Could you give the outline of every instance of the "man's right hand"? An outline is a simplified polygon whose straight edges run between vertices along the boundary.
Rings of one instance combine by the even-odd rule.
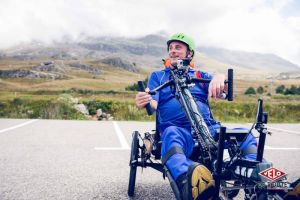
[[[151,95],[150,95],[147,93],[149,90],[147,87],[145,91],[147,92],[138,92],[136,95],[135,102],[137,107],[140,108],[144,108],[147,104],[151,102],[152,98]]]

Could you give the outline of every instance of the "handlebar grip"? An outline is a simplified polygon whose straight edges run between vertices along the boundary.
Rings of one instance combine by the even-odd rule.
[[[228,101],[233,101],[233,69],[228,69],[228,93],[227,97]]]
[[[138,89],[140,92],[144,92],[145,91],[145,87],[144,86],[143,81],[138,81]],[[153,111],[152,113],[152,109],[150,103],[148,103],[145,107],[147,111],[148,116],[149,115],[152,115]]]
[[[257,123],[262,123],[263,121],[263,101],[260,97],[258,100],[257,117],[256,121],[257,119]]]

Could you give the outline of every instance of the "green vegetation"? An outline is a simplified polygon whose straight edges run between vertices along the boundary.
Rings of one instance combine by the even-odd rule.
[[[15,98],[11,100],[1,101],[0,104],[0,117],[7,118],[31,118],[54,119],[87,119],[85,116],[78,112],[72,107],[67,103],[59,99],[39,100],[31,100],[24,98]]]
[[[276,93],[280,94],[284,94],[285,86],[283,85],[281,85],[277,87],[275,91],[276,91]]]
[[[276,94],[289,95],[300,95],[300,86],[291,85],[291,86],[292,87],[288,88],[284,85],[279,85],[275,90]],[[265,87],[260,86],[255,90],[253,87],[246,88],[248,89],[244,92],[245,95],[249,95],[262,94],[266,92],[267,92],[264,88]],[[269,93],[266,95],[271,96],[271,94]],[[266,89],[268,87],[266,86],[265,86]]]
[[[148,78],[144,79],[150,72],[159,69],[154,67],[157,63],[153,59],[152,54],[149,58],[142,55],[143,59],[132,62],[132,66],[139,68],[139,72],[128,71],[126,68],[122,68],[103,63],[100,59],[88,58],[79,61],[71,60],[56,60],[52,58],[41,57],[33,60],[5,59],[0,60],[0,66],[1,70],[6,70],[23,69],[27,70],[32,69],[39,65],[46,60],[52,60],[61,68],[65,70],[67,76],[63,79],[29,78],[0,78],[0,117],[7,118],[32,118],[55,119],[90,119],[89,116],[85,116],[74,109],[74,105],[78,103],[84,103],[91,115],[95,115],[97,109],[101,108],[105,112],[111,114],[115,120],[154,120],[155,116],[147,116],[145,109],[137,109],[134,104],[135,95],[138,88],[137,81],[145,79],[144,86],[148,83]],[[256,110],[257,99],[259,96],[265,99],[266,110],[269,114],[270,122],[300,122],[299,112],[300,98],[300,92],[299,79],[289,79],[285,80],[271,79],[265,79],[266,72],[262,71],[257,74],[252,70],[239,70],[240,68],[235,68],[235,88],[234,90],[235,98],[234,102],[220,101],[211,101],[212,111],[216,119],[223,122],[250,122],[254,121]],[[222,71],[228,67],[227,64],[216,62],[204,56],[200,55],[202,62],[201,70],[208,71],[215,69]],[[88,66],[92,66],[101,72],[98,76],[90,72]],[[65,68],[63,67],[74,65],[75,62],[79,68],[69,67]],[[44,74],[49,72],[42,71]],[[84,68],[80,68],[82,66],[87,66]]]
[[[300,86],[298,87],[294,86],[296,85],[291,85],[291,87],[289,88],[287,88],[283,85],[281,85],[276,88],[276,93],[287,95],[300,95]]]
[[[87,119],[87,117],[81,114],[73,108],[71,103],[67,101],[60,94],[60,97],[45,99],[37,99],[33,98],[17,97],[10,100],[0,100],[0,117],[11,118],[32,118],[55,119]],[[130,100],[93,99],[85,98],[80,101],[86,105],[91,115],[95,114],[97,109],[101,108],[105,112],[111,114],[115,120],[130,120],[151,121],[155,120],[155,116],[147,116],[145,109],[138,109],[134,104],[133,98]],[[210,105],[214,116],[218,121],[225,122],[253,122],[255,119],[257,107],[257,102],[253,100],[249,101],[238,101],[234,102],[220,101],[211,101]],[[298,100],[294,103],[272,102],[265,101],[265,111],[269,113],[269,122],[278,123],[286,122],[291,123],[300,123],[300,104]]]
[[[138,85],[139,84],[135,83],[131,85],[130,85],[125,88],[125,90],[130,91],[138,91],[139,90]],[[146,78],[143,82],[143,83],[146,88],[148,81],[148,77],[146,77]]]
[[[254,122],[256,116],[257,108],[257,102],[230,102],[222,101],[214,102],[211,102],[211,106],[212,112],[216,119],[222,122]],[[300,123],[300,103],[275,103],[277,102],[270,103],[266,101],[264,103],[264,111],[269,113],[269,122],[274,123],[281,123],[285,122],[290,123]]]
[[[87,108],[91,116],[95,115],[98,108],[105,112],[111,114],[115,120],[130,120],[151,121],[155,120],[155,116],[147,116],[145,109],[137,109],[134,103],[135,94],[138,87],[136,83],[132,84],[128,84],[127,91],[121,90],[109,90],[110,86],[107,90],[97,89],[85,89],[76,87],[64,88],[57,87],[56,90],[39,89],[28,91],[27,90],[10,92],[8,91],[0,91],[0,117],[5,118],[32,118],[55,119],[89,119],[89,117],[78,112],[74,107],[74,103],[69,99],[76,99],[78,103],[83,103]],[[296,95],[300,88],[292,85],[279,85],[276,89],[276,94],[269,94],[271,88],[266,86],[263,82],[256,85],[251,85],[247,84],[236,94],[234,102],[220,101],[211,101],[211,106],[214,116],[218,121],[225,122],[253,122],[255,118],[257,102],[259,96],[265,99],[265,111],[269,113],[269,122],[279,122],[300,123],[300,95]],[[146,78],[144,82],[145,86],[149,78]],[[240,94],[244,92],[248,95]]]
[[[245,92],[244,94],[249,95],[256,94],[256,92],[254,88],[253,87],[249,87]]]
[[[264,92],[264,88],[261,86],[259,86],[256,91],[258,94],[263,94]]]

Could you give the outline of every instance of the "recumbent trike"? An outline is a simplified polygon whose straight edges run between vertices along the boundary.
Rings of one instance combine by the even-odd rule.
[[[265,126],[267,122],[268,113],[263,112],[263,100],[259,98],[256,121],[250,130],[229,130],[222,126],[218,131],[218,138],[213,138],[202,116],[199,112],[197,105],[189,89],[196,83],[209,83],[211,80],[199,78],[192,78],[188,76],[189,64],[187,60],[179,60],[176,70],[170,70],[170,80],[149,92],[149,94],[154,94],[158,91],[166,87],[172,87],[176,92],[176,97],[190,123],[195,144],[193,153],[190,159],[206,166],[212,173],[215,180],[216,192],[214,199],[231,199],[237,196],[240,190],[243,189],[245,193],[245,199],[283,199],[282,196],[283,191],[279,190],[269,190],[264,181],[259,175],[253,176],[251,172],[256,171],[256,174],[270,167],[270,163],[263,162],[263,157],[266,134],[270,133]],[[132,137],[130,160],[129,164],[130,168],[128,191],[128,196],[134,196],[136,173],[137,167],[145,168],[150,167],[158,171],[162,172],[164,178],[167,177],[170,183],[171,187],[177,200],[181,200],[181,196],[177,185],[167,168],[162,162],[153,162],[153,160],[160,161],[161,157],[161,145],[160,134],[157,129],[150,133],[146,132],[143,137],[138,131],[134,131]],[[239,149],[239,142],[243,141],[251,132],[254,127],[259,134],[259,141],[256,160],[247,160],[242,157],[242,153]],[[233,70],[229,69],[226,83],[228,87],[228,93],[226,97],[228,101],[233,101]],[[228,148],[229,159],[223,160],[225,145],[225,141]],[[147,113],[151,116],[152,112],[150,104],[146,105]],[[144,90],[144,86],[142,81],[138,82],[140,92]],[[158,123],[156,119],[156,128]]]

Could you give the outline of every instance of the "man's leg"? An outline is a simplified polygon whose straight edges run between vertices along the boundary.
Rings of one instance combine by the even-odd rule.
[[[194,162],[187,158],[193,153],[194,142],[190,130],[180,127],[170,126],[163,132],[162,139],[162,162],[166,165],[170,172],[172,176],[176,181],[182,196],[182,199],[186,200],[195,199],[207,199],[211,198],[215,191],[214,182],[211,172],[204,166]]]
[[[172,176],[175,180],[182,174],[187,172],[188,171],[188,167],[192,164],[192,161],[187,158],[191,155],[193,151],[194,143],[192,136],[189,130],[188,129],[174,126],[170,126],[164,130],[162,137],[161,136],[162,142],[162,150],[161,154],[163,160],[166,159],[166,163],[165,163],[169,170]],[[174,149],[174,147],[177,147],[181,149],[183,153],[175,153],[167,158],[165,157],[172,148]]]
[[[256,160],[257,154],[257,141],[255,137],[250,133],[245,140],[241,143],[240,144],[240,149],[242,152],[243,156],[247,159],[252,160]],[[236,128],[233,130],[244,130],[244,128]]]

